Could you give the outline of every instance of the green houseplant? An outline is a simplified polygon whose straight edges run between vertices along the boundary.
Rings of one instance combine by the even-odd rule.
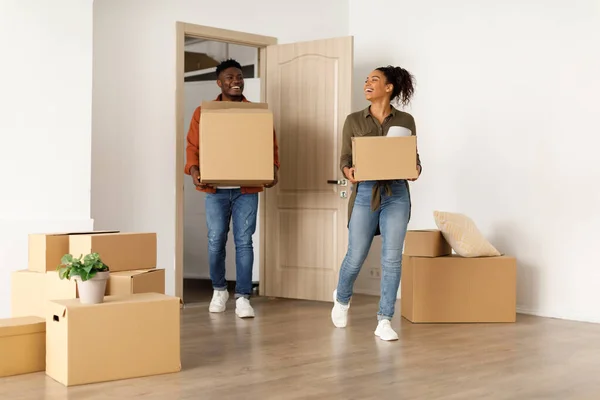
[[[98,253],[92,253],[76,258],[70,254],[65,254],[61,260],[61,265],[57,268],[60,279],[69,279],[73,278],[77,283],[81,304],[95,304],[102,303],[106,289],[106,284],[109,277],[109,267],[103,263]]]

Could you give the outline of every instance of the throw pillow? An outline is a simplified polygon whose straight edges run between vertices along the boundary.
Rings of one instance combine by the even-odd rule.
[[[481,233],[473,221],[465,215],[457,213],[434,211],[434,216],[435,222],[445,238],[457,254],[463,257],[480,257],[501,256],[501,254]]]

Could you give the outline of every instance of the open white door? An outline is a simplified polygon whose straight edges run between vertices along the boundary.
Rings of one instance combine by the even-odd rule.
[[[352,95],[353,37],[345,37],[315,41],[271,46],[267,48],[266,89],[266,100],[274,113],[275,125],[279,143],[281,164],[279,185],[266,191],[265,274],[261,279],[265,296],[325,301],[332,301],[332,293],[337,283],[339,268],[345,254],[347,243],[347,211],[350,186],[346,185],[339,167],[343,122],[351,110]]]

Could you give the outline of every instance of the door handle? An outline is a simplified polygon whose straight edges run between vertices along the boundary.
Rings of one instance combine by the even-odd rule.
[[[347,186],[347,180],[345,179],[341,179],[343,180],[328,180],[327,183],[329,184],[333,184],[341,186]]]

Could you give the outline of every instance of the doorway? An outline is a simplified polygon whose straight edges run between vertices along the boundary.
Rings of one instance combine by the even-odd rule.
[[[207,244],[204,208],[204,194],[196,191],[188,176],[184,175],[186,138],[193,110],[204,100],[214,100],[220,92],[216,83],[215,67],[222,59],[239,57],[246,77],[246,87],[243,94],[251,101],[264,101],[264,65],[261,61],[264,57],[266,47],[278,43],[275,38],[185,23],[177,21],[176,88],[175,98],[176,104],[176,170],[175,193],[176,200],[175,221],[176,236],[175,245],[175,295],[181,298],[185,304],[203,304],[210,301],[212,290],[208,272]],[[260,292],[260,281],[264,266],[264,199],[264,192],[259,197],[259,210],[255,238],[255,262],[253,278]],[[228,278],[235,276],[235,257],[228,256],[226,265]],[[234,254],[232,236],[228,241],[228,254]]]
[[[244,95],[249,101],[260,102],[261,96],[260,78],[258,76],[258,61],[259,49],[255,47],[211,40],[186,35],[184,49],[184,126],[189,127],[195,109],[204,101],[213,101],[221,92],[216,83],[216,67],[221,61],[231,58],[241,63],[245,84]],[[206,218],[204,205],[205,194],[196,190],[190,178],[186,176],[184,180],[184,227],[183,238],[184,242],[183,267],[183,299],[186,305],[200,305],[210,302],[213,292],[209,272]],[[232,291],[235,284],[235,264],[233,235],[230,231],[226,249],[228,256],[226,260],[226,279]],[[253,286],[257,291],[259,283],[260,242],[257,235],[260,230],[260,218],[257,223],[257,232],[254,236],[254,243],[259,245],[255,250],[255,262],[253,268]],[[186,142],[183,145],[185,151]]]
[[[185,41],[192,42],[194,38],[258,48],[258,81],[260,102],[266,102],[273,112],[281,162],[278,185],[259,194],[259,203],[256,252],[259,295],[332,302],[331,294],[337,282],[338,271],[347,245],[347,231],[346,224],[349,188],[339,169],[342,133],[345,119],[351,111],[352,95],[353,37],[344,37],[283,44],[279,45],[276,38],[177,22],[176,113],[176,210],[175,295],[184,298],[184,225],[184,201],[185,193],[183,167],[185,160],[185,138],[187,131],[185,105]],[[191,238],[191,245],[202,249],[206,245]]]

